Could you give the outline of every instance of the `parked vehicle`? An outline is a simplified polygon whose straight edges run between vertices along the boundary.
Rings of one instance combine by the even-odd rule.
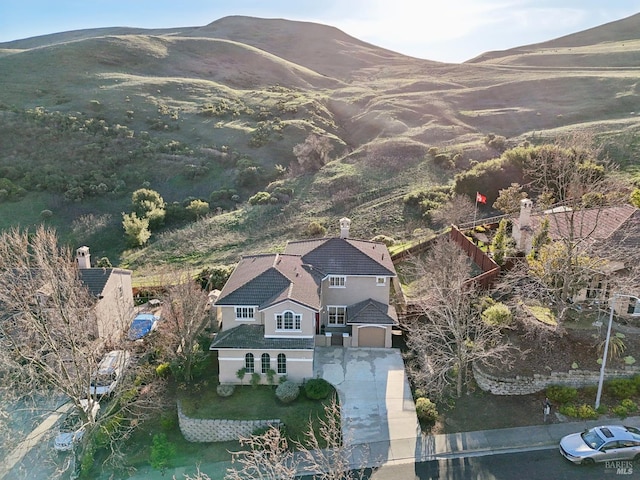
[[[592,464],[596,462],[627,460],[640,461],[640,429],[633,427],[613,425],[609,426],[601,426],[587,429],[582,432],[568,435],[561,439],[559,447],[561,454],[570,461],[577,464]]]
[[[133,341],[141,339],[148,335],[157,328],[157,324],[159,320],[158,316],[148,313],[143,313],[136,315],[131,324],[128,333],[128,339]]]
[[[85,431],[86,425],[77,409],[67,413],[60,426],[58,435],[54,438],[54,449],[58,451],[67,451],[72,449],[74,444],[82,439]],[[96,400],[81,399],[81,407],[94,422],[100,409],[100,405]]]
[[[115,350],[106,354],[99,363],[97,372],[92,376],[90,388],[90,394],[99,396],[104,395],[110,395],[116,387],[129,363],[131,354],[127,351],[123,350]]]

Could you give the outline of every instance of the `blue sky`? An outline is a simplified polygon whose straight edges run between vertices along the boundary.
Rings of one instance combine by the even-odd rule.
[[[425,59],[450,62],[462,62],[487,51],[505,49],[548,40],[640,13],[640,0],[322,0],[179,0],[0,0],[0,42],[78,29],[118,26],[161,28],[205,25],[228,15],[240,15],[310,21],[334,26],[359,39],[405,54]]]

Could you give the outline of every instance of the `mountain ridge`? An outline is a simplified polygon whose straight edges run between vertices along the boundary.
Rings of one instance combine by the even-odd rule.
[[[452,183],[454,175],[473,163],[493,158],[501,153],[486,142],[490,136],[504,137],[504,147],[578,130],[611,136],[636,136],[640,124],[640,81],[640,38],[628,38],[640,15],[624,19],[620,38],[615,38],[616,22],[579,34],[582,40],[561,40],[486,55],[471,62],[451,64],[408,57],[361,41],[333,27],[306,22],[236,16],[220,19],[203,26],[153,30],[118,27],[56,34],[0,44],[0,135],[6,147],[0,155],[0,175],[37,194],[51,184],[53,195],[43,197],[43,208],[53,209],[68,197],[81,203],[57,220],[71,224],[86,202],[99,204],[100,194],[119,198],[143,184],[150,184],[172,203],[192,197],[207,199],[212,192],[236,190],[242,202],[276,182],[293,183],[300,198],[296,209],[316,211],[318,215],[349,214],[339,208],[353,192],[382,192],[396,203],[404,194],[395,196],[388,191],[406,192],[431,182]],[[332,147],[331,161],[317,172],[296,173],[297,160],[292,150],[311,134],[326,139]],[[118,135],[123,151],[109,151],[108,159],[101,158],[106,146],[84,131],[94,131],[97,122],[105,136]],[[370,218],[366,231],[381,229],[395,216],[402,217],[402,206],[385,200],[385,209],[393,204],[393,212]],[[114,165],[107,178],[88,167],[100,161]],[[450,158],[447,169],[434,164],[432,149]],[[37,163],[46,180],[17,167]],[[0,202],[0,218],[12,219],[6,203]],[[71,124],[73,131],[50,131]],[[73,176],[73,180],[60,179],[59,171]],[[10,123],[25,116],[19,129]],[[126,207],[99,207],[113,208],[116,216]],[[44,115],[46,128],[36,122]]]

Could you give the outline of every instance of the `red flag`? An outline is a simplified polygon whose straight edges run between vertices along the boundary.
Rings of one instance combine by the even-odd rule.
[[[477,192],[476,195],[476,202],[479,203],[486,204],[487,199],[486,196],[481,194],[482,193]]]

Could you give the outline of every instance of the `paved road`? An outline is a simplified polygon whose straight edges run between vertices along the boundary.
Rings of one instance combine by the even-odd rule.
[[[625,464],[617,466],[626,469],[621,471],[604,464],[597,464],[592,467],[587,467],[572,465],[559,454],[556,448],[509,454],[502,454],[450,459],[403,465],[386,465],[372,474],[365,473],[364,478],[368,480],[507,480],[592,480],[634,478],[640,478],[640,465]]]
[[[40,424],[29,433],[25,439],[21,442],[4,458],[0,460],[0,480],[10,480],[20,478],[25,478],[29,475],[37,475],[28,477],[29,478],[47,478],[51,476],[49,469],[57,467],[53,462],[47,462],[43,461],[42,454],[52,453],[50,441],[50,430],[61,417],[74,406],[70,401],[62,405],[45,418]],[[39,466],[36,468],[29,468],[22,465],[23,459],[30,454],[34,454],[35,460],[30,459],[27,463]],[[43,477],[37,477],[39,473]],[[35,470],[30,473],[29,470]],[[46,442],[46,446],[42,444]],[[38,450],[37,454],[34,450]]]

